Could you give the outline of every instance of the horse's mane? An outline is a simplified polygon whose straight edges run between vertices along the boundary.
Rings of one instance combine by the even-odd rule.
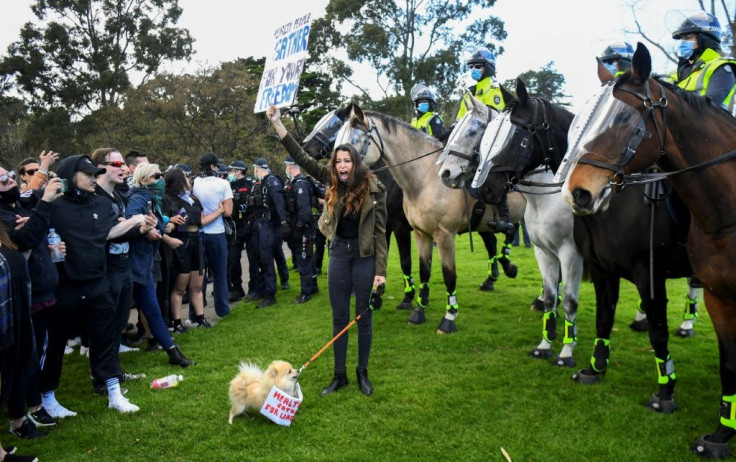
[[[387,130],[390,133],[398,134],[400,131],[404,132],[408,136],[424,142],[428,142],[439,147],[442,143],[434,137],[420,130],[415,129],[409,124],[395,117],[385,114],[367,110],[363,113],[371,118],[380,119]]]

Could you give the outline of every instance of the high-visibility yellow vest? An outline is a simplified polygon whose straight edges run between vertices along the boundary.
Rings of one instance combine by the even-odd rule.
[[[434,116],[440,117],[439,114],[433,113],[435,112],[428,111],[419,118],[415,117],[411,120],[411,126],[428,134],[434,136],[432,128],[430,122]]]
[[[486,105],[495,109],[501,112],[505,107],[505,102],[499,86],[488,76],[476,84],[474,96]],[[460,109],[456,117],[456,120],[461,119],[467,111],[465,104],[461,102]]]
[[[686,77],[680,79],[677,71],[670,76],[670,81],[677,85],[678,87],[688,91],[691,91],[702,96],[706,96],[709,81],[716,69],[723,65],[731,65],[736,72],[736,60],[722,57],[719,53],[711,49],[706,49],[701,55],[695,65],[691,73]],[[735,84],[723,102],[714,101],[715,104],[725,107],[729,105],[736,90]]]

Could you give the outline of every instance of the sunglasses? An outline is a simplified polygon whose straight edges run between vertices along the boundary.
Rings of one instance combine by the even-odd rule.
[[[1,176],[0,177],[0,184],[5,185],[9,184],[9,182],[13,179],[10,175],[6,174],[5,174]]]
[[[153,178],[157,180],[161,179],[163,176],[163,174],[159,172],[153,174],[148,178]]]
[[[104,162],[103,165],[111,166],[116,168],[120,168],[124,166],[125,165],[123,161],[110,161],[108,162]]]
[[[37,169],[30,169],[32,170],[27,170],[26,169],[25,174],[29,175],[33,175],[39,170]]]

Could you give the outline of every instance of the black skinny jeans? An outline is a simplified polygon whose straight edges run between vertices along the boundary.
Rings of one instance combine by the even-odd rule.
[[[360,257],[357,239],[347,240],[336,236],[330,243],[328,270],[328,287],[333,319],[333,336],[340,332],[350,321],[350,305],[351,295],[354,290],[356,300],[355,311],[355,316],[364,313],[362,318],[357,322],[358,328],[358,367],[367,369],[372,341],[372,311],[367,309],[371,290],[375,274],[375,256]],[[348,340],[348,331],[334,342],[335,372],[345,372]]]

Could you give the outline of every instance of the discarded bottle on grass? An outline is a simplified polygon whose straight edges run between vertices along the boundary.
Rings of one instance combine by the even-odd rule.
[[[56,232],[54,228],[50,228],[49,233],[47,239],[48,244],[51,246],[50,253],[51,251],[51,260],[53,263],[65,261],[65,257],[63,253],[60,248],[61,238]]]
[[[183,376],[181,375],[172,374],[162,378],[156,379],[152,382],[151,387],[153,389],[163,389],[177,386],[183,380]]]

